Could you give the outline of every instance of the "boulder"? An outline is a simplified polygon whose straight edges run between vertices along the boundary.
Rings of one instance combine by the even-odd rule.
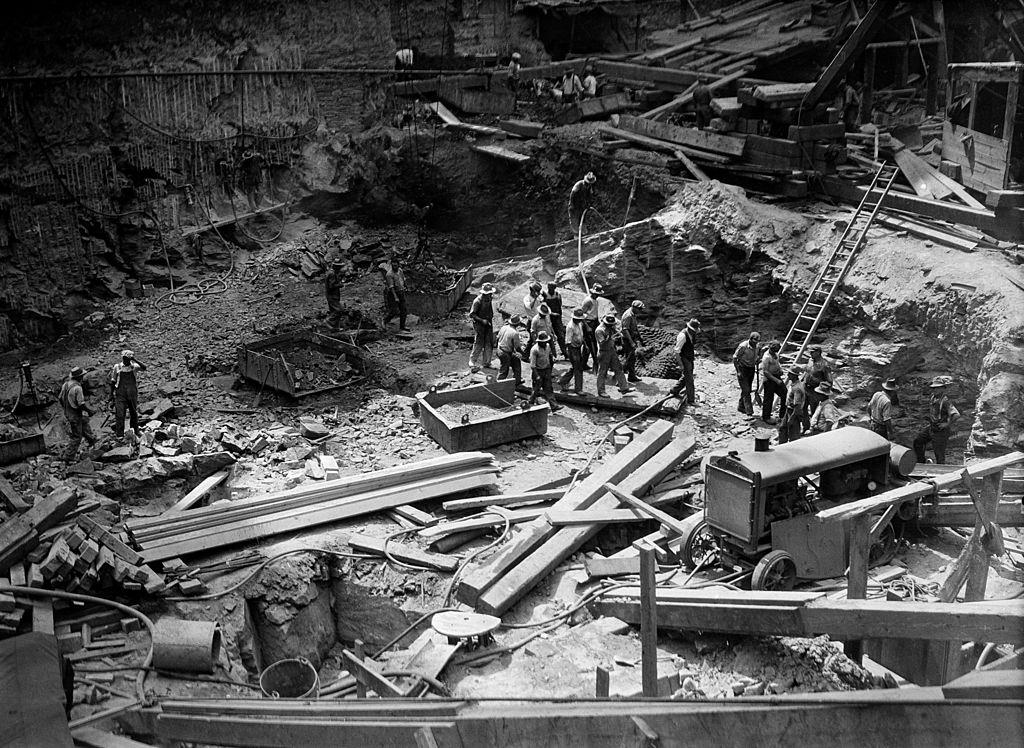
[[[329,435],[330,431],[326,425],[313,419],[301,419],[299,429],[302,436],[308,439],[315,440],[323,438]]]
[[[216,452],[197,454],[192,457],[193,470],[196,476],[204,478],[217,472],[235,463],[237,459],[231,454],[224,451],[216,451]]]

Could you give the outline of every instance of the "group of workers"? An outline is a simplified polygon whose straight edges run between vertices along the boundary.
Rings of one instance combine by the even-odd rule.
[[[762,346],[760,333],[754,331],[737,346],[732,358],[740,390],[737,408],[739,412],[752,417],[754,400],[760,399],[762,422],[778,426],[778,440],[780,444],[797,439],[803,434],[832,430],[853,420],[854,414],[840,411],[832,401],[832,397],[837,391],[830,366],[819,345],[809,349],[810,360],[806,366],[794,365],[785,370],[779,358],[781,344],[776,339]],[[918,462],[925,462],[926,448],[931,445],[937,463],[945,463],[947,442],[959,413],[948,396],[949,378],[936,376],[929,385],[932,393],[926,424],[913,439],[913,446]],[[866,406],[868,427],[888,440],[894,437],[892,425],[894,410],[898,405],[898,385],[896,379],[890,378],[883,381]],[[773,416],[776,397],[778,404],[777,418]]]
[[[146,365],[136,359],[133,350],[122,350],[121,360],[114,364],[108,376],[109,397],[114,413],[113,433],[119,438],[125,438],[125,417],[128,416],[132,443],[137,442],[139,426],[138,399],[138,373],[146,370]],[[62,407],[71,437],[65,457],[69,461],[75,461],[83,438],[91,449],[98,440],[91,426],[89,418],[97,412],[88,405],[84,386],[86,373],[82,367],[74,366],[63,383],[58,395],[58,401]]]
[[[585,63],[582,78],[574,68],[566,70],[556,83],[543,78],[533,78],[534,92],[537,96],[549,95],[556,101],[565,104],[575,103],[581,100],[596,97],[598,93],[598,82],[593,63]],[[522,58],[520,52],[514,52],[506,69],[508,86],[515,94],[520,91],[522,83]]]

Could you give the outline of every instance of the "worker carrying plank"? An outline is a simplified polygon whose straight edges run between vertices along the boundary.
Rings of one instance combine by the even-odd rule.
[[[570,192],[568,204],[568,213],[570,225],[574,233],[578,236],[582,229],[582,222],[586,213],[592,206],[594,199],[594,186],[597,180],[596,175],[592,172],[588,172],[584,177],[576,182]]]
[[[930,385],[932,394],[927,417],[929,422],[918,434],[912,442],[918,464],[926,462],[925,448],[931,443],[937,464],[944,464],[946,460],[946,447],[955,422],[960,414],[948,397],[947,388],[950,383],[949,379],[940,376],[934,378]]]
[[[139,424],[138,413],[138,389],[137,372],[146,371],[147,367],[142,363],[136,360],[131,349],[122,350],[122,360],[112,367],[109,379],[110,389],[110,398],[114,407],[114,420],[113,429],[116,437],[123,438],[125,434],[124,419],[127,412],[133,437],[138,437]]]
[[[93,446],[97,440],[90,426],[89,418],[94,412],[86,403],[82,382],[84,378],[84,370],[80,367],[76,366],[71,369],[68,379],[63,384],[58,396],[58,401],[62,405],[71,436],[65,458],[69,462],[75,461],[83,437],[87,442],[89,447]]]

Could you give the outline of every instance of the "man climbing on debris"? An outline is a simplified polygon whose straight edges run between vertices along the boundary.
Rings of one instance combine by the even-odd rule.
[[[523,348],[519,334],[519,328],[522,324],[522,318],[518,315],[512,315],[503,327],[499,329],[497,340],[497,354],[500,365],[498,379],[506,379],[511,371],[517,387],[522,383],[522,358]]]
[[[871,430],[887,439],[891,439],[893,411],[896,401],[898,388],[895,378],[890,378],[882,382],[881,389],[873,394],[867,406],[869,425]]]
[[[622,338],[623,368],[630,383],[637,383],[641,381],[636,372],[636,362],[638,350],[643,343],[636,315],[643,313],[646,304],[638,299],[633,301],[623,314],[621,318]]]
[[[584,329],[585,315],[581,308],[573,311],[570,325],[567,332],[566,342],[568,358],[570,363],[570,369],[565,372],[559,381],[562,392],[566,392],[570,380],[574,381],[573,393],[578,394],[583,394],[583,375],[585,367],[585,355],[586,337]]]
[[[809,351],[810,360],[804,375],[804,380],[806,399],[804,414],[804,431],[811,427],[811,417],[821,400],[821,395],[816,390],[822,383],[833,384],[833,379],[829,362],[822,356],[822,348],[818,346],[812,346]]]
[[[77,366],[71,369],[69,377],[63,384],[58,396],[58,401],[62,406],[71,437],[65,457],[66,461],[71,462],[75,461],[83,437],[90,448],[95,445],[97,440],[90,426],[89,417],[95,413],[86,403],[82,382],[83,382],[85,371]]]
[[[595,331],[597,350],[597,397],[606,397],[605,386],[605,379],[610,368],[621,393],[624,395],[636,390],[630,387],[624,375],[615,344],[616,340],[619,336],[614,315],[608,314],[603,318],[603,322]]]
[[[928,416],[928,424],[921,430],[913,441],[913,447],[918,463],[925,463],[926,459],[925,449],[930,443],[934,451],[936,464],[945,464],[947,443],[959,413],[948,397],[947,390],[950,380],[944,377],[935,377],[930,385],[931,395]]]
[[[802,421],[806,395],[802,381],[803,367],[799,366],[794,366],[787,371],[788,388],[785,398],[784,411],[779,421],[778,430],[778,440],[780,444],[798,439],[803,431],[803,425]]]
[[[494,342],[492,297],[495,291],[494,285],[488,283],[484,283],[479,294],[475,298],[472,303],[469,314],[474,330],[474,341],[470,359],[470,369],[474,372],[479,371],[480,367],[492,368],[493,346]]]
[[[594,186],[597,180],[596,175],[592,172],[588,172],[584,177],[575,183],[571,190],[568,203],[568,213],[571,229],[578,238],[582,228],[582,222],[587,212],[592,206],[594,198]]]
[[[697,84],[693,92],[693,104],[696,114],[696,122],[698,129],[703,129],[709,125],[713,116],[713,112],[711,107],[712,93],[706,82],[705,76],[699,76]]]
[[[586,369],[588,365],[588,355],[592,357],[596,374],[597,358],[597,345],[595,333],[599,322],[599,305],[598,300],[603,291],[603,287],[598,283],[590,287],[590,292],[580,308],[584,315],[584,333],[586,346],[584,351],[582,364]]]
[[[786,386],[783,380],[783,369],[778,355],[781,348],[781,343],[774,339],[768,346],[764,353],[760,363],[760,372],[763,384],[762,419],[766,424],[774,424],[778,422],[772,418],[772,413],[775,397],[779,397],[779,419],[781,420],[785,408]]]
[[[568,358],[565,339],[566,330],[563,318],[563,299],[557,288],[557,282],[549,281],[542,296],[550,311],[550,320],[554,339],[563,358]],[[555,350],[554,344],[552,350],[553,354]]]
[[[396,314],[399,318],[399,329],[403,332],[409,332],[406,324],[407,318],[406,295],[406,280],[400,261],[397,257],[392,257],[384,276],[385,292],[390,298],[392,303],[388,310],[384,322],[386,326]]]
[[[695,317],[688,322],[686,327],[678,334],[674,349],[676,355],[679,359],[682,375],[670,392],[671,395],[678,397],[685,394],[682,398],[684,405],[696,405],[694,375],[695,353],[695,344],[697,336],[701,328],[700,323]]]
[[[758,332],[752,331],[747,339],[741,342],[735,350],[732,359],[736,372],[740,390],[740,394],[737,407],[737,411],[748,416],[753,416],[753,408],[751,399],[754,379],[758,363],[758,350],[761,337]]]
[[[138,409],[138,389],[137,372],[146,371],[148,367],[135,359],[133,351],[125,349],[122,353],[122,360],[113,366],[111,372],[109,380],[110,388],[110,396],[114,406],[114,420],[113,429],[116,436],[122,439],[125,435],[124,419],[127,412],[133,437],[137,437],[139,428]]]
[[[536,343],[530,353],[530,364],[532,372],[532,391],[529,401],[531,405],[537,403],[538,397],[542,394],[553,413],[561,409],[555,398],[552,383],[553,358],[550,346],[552,341],[549,333],[543,331],[536,337]]]

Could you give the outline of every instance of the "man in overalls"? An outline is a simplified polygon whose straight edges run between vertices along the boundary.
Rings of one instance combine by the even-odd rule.
[[[134,353],[130,350],[123,350],[122,355],[122,360],[113,366],[109,379],[111,396],[115,408],[114,432],[116,436],[124,438],[124,419],[127,410],[132,431],[137,437],[139,428],[138,415],[138,394],[137,371],[146,371],[146,366],[134,359]]]

